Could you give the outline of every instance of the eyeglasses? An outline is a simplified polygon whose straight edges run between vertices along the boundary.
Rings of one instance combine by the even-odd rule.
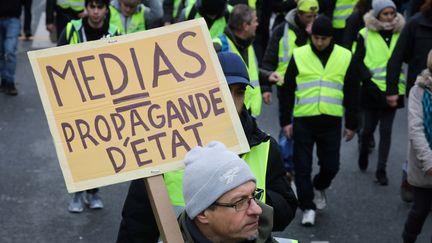
[[[217,206],[234,208],[237,212],[243,211],[249,208],[252,199],[254,199],[256,203],[257,202],[261,199],[264,191],[265,190],[257,188],[252,194],[247,197],[241,199],[233,203],[225,203],[215,202],[211,205]]]

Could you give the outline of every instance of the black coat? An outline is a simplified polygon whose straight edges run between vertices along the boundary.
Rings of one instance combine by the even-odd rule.
[[[285,176],[282,160],[276,140],[260,130],[257,126],[255,119],[244,110],[240,115],[240,119],[250,147],[253,147],[263,142],[270,140],[270,144],[268,162],[266,176],[266,196],[267,204],[273,207],[274,212],[273,221],[273,231],[282,231],[294,218],[298,203],[296,198]],[[119,243],[152,242],[157,242],[159,232],[153,214],[143,180],[140,179],[132,181],[122,211],[122,219],[119,230],[117,241]]]
[[[10,1],[2,0],[0,2],[0,17],[5,18],[19,18],[21,14],[21,4],[19,0]]]
[[[401,66],[403,62],[408,63],[407,88],[406,94],[408,95],[410,89],[413,85],[416,79],[416,77],[422,70],[426,68],[426,62],[428,53],[432,48],[432,16],[427,17],[422,13],[418,13],[409,20],[402,31],[393,53],[387,65],[387,88],[386,95],[393,95],[398,94],[398,85],[399,75],[401,71]]]

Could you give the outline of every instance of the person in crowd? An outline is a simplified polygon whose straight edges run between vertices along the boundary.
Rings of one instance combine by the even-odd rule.
[[[387,102],[392,108],[403,103],[403,99],[399,99],[398,90],[399,77],[402,72],[401,63],[408,63],[408,68],[406,90],[407,95],[417,76],[426,66],[427,53],[432,47],[432,0],[425,0],[425,1],[421,8],[420,12],[411,17],[404,27],[391,57],[388,63],[387,67],[386,86],[387,84],[386,95]],[[412,201],[412,190],[406,178],[406,173],[404,171],[400,189],[402,201]],[[422,36],[422,38],[418,38],[418,36]],[[405,164],[402,168],[406,168]]]
[[[240,57],[236,54],[228,52],[223,52],[218,54],[219,59],[226,79],[230,88],[231,94],[251,150],[241,156],[249,166],[257,179],[257,186],[264,190],[263,200],[266,204],[272,207],[274,211],[273,226],[272,231],[283,231],[294,218],[297,207],[297,200],[286,178],[277,143],[274,138],[265,133],[258,128],[256,121],[246,110],[244,106],[244,95],[246,87],[249,85],[249,77],[246,66]],[[117,240],[118,243],[129,242],[157,242],[159,235],[155,220],[152,213],[149,200],[145,188],[143,180],[134,180],[131,184],[129,190],[122,212],[122,219]],[[181,189],[178,185],[182,185],[183,170],[164,174],[166,184],[171,200],[176,208],[184,208],[184,201]]]
[[[317,0],[300,0],[297,5],[296,9],[291,10],[285,17],[285,21],[276,27],[272,33],[271,38],[266,50],[260,70],[260,76],[259,78],[263,95],[263,100],[265,104],[270,104],[272,99],[272,90],[271,85],[276,83],[280,85],[283,83],[284,76],[290,59],[295,48],[302,46],[308,43],[312,24],[316,17],[319,10],[319,5]]]
[[[377,168],[375,175],[377,180],[380,185],[388,185],[388,180],[386,172],[387,161],[390,149],[392,128],[393,122],[396,112],[396,107],[389,107],[386,101],[386,84],[385,80],[387,63],[395,47],[402,29],[405,23],[404,17],[397,12],[396,6],[392,0],[374,0],[372,4],[372,9],[364,16],[365,24],[365,28],[361,29],[358,36],[355,57],[359,61],[361,69],[362,84],[361,89],[361,105],[363,109],[364,117],[364,126],[361,133],[360,154],[359,153],[358,165],[361,171],[365,171],[368,167],[369,143],[378,124],[379,124],[380,135]],[[398,95],[403,97],[405,93],[405,78],[402,74],[399,78]]]
[[[109,19],[110,23],[116,26],[119,30],[121,34],[125,34],[132,33],[149,29],[160,26],[161,20],[163,16],[163,12],[161,2],[160,0],[149,0],[148,7],[141,3],[141,0],[112,0],[111,5],[109,9]]]
[[[408,102],[408,182],[412,185],[414,197],[412,206],[406,221],[402,237],[404,243],[414,243],[417,237],[420,233],[423,225],[430,211],[432,204],[432,49],[427,57],[427,68],[418,76],[416,81],[410,92],[410,98]]]
[[[177,22],[179,16],[182,10],[192,2],[195,2],[192,0],[163,0],[163,21],[164,25],[169,25],[174,23]]]
[[[251,86],[246,87],[245,101],[246,109],[250,111],[252,115],[256,117],[260,115],[262,102],[261,92],[258,77],[259,79],[259,70],[256,56],[252,44],[255,38],[258,24],[255,10],[244,4],[239,4],[235,6],[230,15],[228,24],[223,33],[213,40],[215,44],[216,51],[229,52],[235,53],[242,57],[248,68]]]
[[[32,18],[32,11],[31,13],[32,5],[32,0],[20,0],[21,2],[21,4],[24,8],[24,19],[23,32],[25,40],[30,40],[32,36],[31,26]]]
[[[355,6],[359,0],[328,0],[326,4],[326,8],[323,13],[331,19],[332,19],[332,24],[335,31],[333,38],[336,44],[341,44],[343,38],[344,32],[346,25],[346,21],[352,13]]]
[[[0,73],[1,77],[0,92],[3,92],[8,95],[15,96],[18,94],[15,84],[15,74],[17,61],[16,58],[16,54],[18,39],[21,30],[20,26],[20,22],[21,6],[19,1],[14,1],[6,3],[4,1],[0,10]]]
[[[228,5],[228,0],[198,0],[193,4],[189,4],[185,7],[180,15],[179,20],[180,21],[190,20],[198,18],[203,17],[206,22],[208,28],[210,32],[211,37],[215,38],[221,34],[222,34],[226,26],[227,26],[232,6]]]
[[[323,209],[328,205],[325,191],[329,186],[339,170],[340,160],[340,151],[342,120],[345,112],[345,128],[343,133],[347,141],[351,140],[357,127],[358,87],[355,70],[356,65],[352,58],[350,51],[332,42],[333,30],[331,20],[323,15],[317,18],[312,25],[311,44],[305,45],[294,50],[286,72],[284,84],[280,88],[279,111],[280,124],[285,135],[294,140],[293,157],[295,172],[295,183],[301,211],[303,209],[302,225],[312,227],[315,223],[316,209]],[[316,142],[319,171],[311,181],[313,155],[313,147]],[[316,193],[314,197],[314,187]]]
[[[297,0],[273,0],[272,7],[272,12],[274,13],[275,17],[274,16],[274,21],[271,28],[273,29],[279,25],[280,24],[286,22],[285,18],[287,14],[289,12],[297,7]]]
[[[355,6],[353,11],[346,21],[346,26],[344,32],[342,43],[342,46],[346,48],[355,52],[356,42],[357,37],[360,30],[365,27],[364,19],[363,18],[366,13],[369,12],[372,7],[372,0],[359,0]]]
[[[185,201],[185,209],[178,219],[184,242],[277,242],[271,237],[273,212],[272,208],[259,201],[263,196],[263,189],[258,187],[257,180],[248,166],[238,155],[228,150],[224,144],[215,141],[209,143],[207,147],[197,146],[187,153],[184,160],[185,166],[183,184],[183,193]]]
[[[87,16],[77,20],[73,20],[69,22],[61,33],[58,42],[59,46],[71,44],[75,44],[89,41],[98,40],[102,38],[119,35],[120,33],[115,25],[110,24],[106,17],[109,9],[109,0],[85,0],[85,9]],[[102,209],[103,205],[102,201],[98,194],[98,188],[87,190],[84,197],[84,192],[75,192],[68,206],[68,211],[72,213],[81,213],[84,209],[84,204],[87,204],[90,209]]]
[[[51,33],[55,32],[57,35],[57,39],[58,39],[62,31],[70,21],[84,17],[87,14],[84,10],[84,0],[46,0],[46,29]]]

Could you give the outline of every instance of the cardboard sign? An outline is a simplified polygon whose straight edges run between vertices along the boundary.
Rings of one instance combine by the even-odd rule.
[[[231,150],[238,153],[248,152],[249,147],[236,111],[225,79],[212,44],[205,22],[200,19],[153,30],[73,45],[29,52],[29,56],[60,164],[68,191],[72,192],[160,174],[183,167],[182,160],[187,151],[197,145],[205,146],[209,142],[215,140],[223,142]]]

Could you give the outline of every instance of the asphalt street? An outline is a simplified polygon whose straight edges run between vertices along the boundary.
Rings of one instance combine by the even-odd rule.
[[[36,33],[33,41],[20,41],[18,50],[16,80],[19,95],[13,98],[0,93],[0,242],[5,243],[85,242],[93,243],[115,242],[121,217],[121,211],[128,187],[128,182],[102,188],[100,193],[105,205],[104,210],[94,211],[87,209],[82,214],[71,214],[66,210],[70,197],[66,189],[43,108],[26,52],[33,49],[47,47],[51,45],[44,29],[44,1],[33,1],[33,30],[39,29]],[[399,186],[401,178],[401,164],[406,159],[407,133],[406,110],[402,109],[397,114],[393,128],[392,143],[388,165],[389,186],[380,186],[374,182],[374,169],[376,165],[377,149],[373,151],[370,157],[370,165],[366,173],[361,173],[357,166],[358,147],[356,138],[351,142],[342,142],[340,171],[327,193],[328,207],[317,214],[316,224],[313,228],[300,226],[301,212],[297,211],[297,216],[284,232],[277,232],[277,236],[297,239],[301,242],[362,243],[391,243],[400,242],[404,223],[411,205],[401,201],[399,194]],[[275,99],[271,106],[264,106],[264,111],[258,121],[261,128],[277,138],[279,130],[277,108]],[[418,239],[419,243],[431,243],[432,225],[432,218],[430,214]]]

